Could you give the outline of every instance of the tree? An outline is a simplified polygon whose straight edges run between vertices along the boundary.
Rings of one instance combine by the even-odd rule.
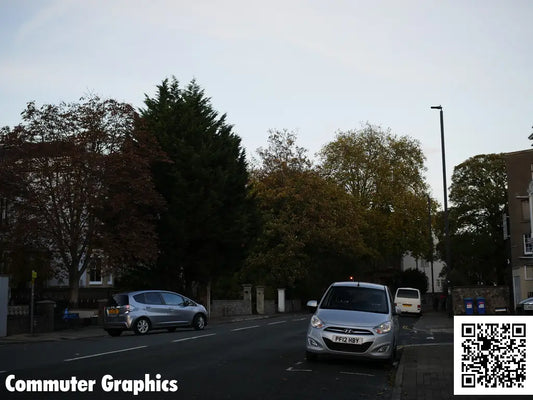
[[[399,274],[397,286],[400,287],[408,287],[415,288],[420,290],[421,294],[426,294],[428,287],[428,278],[426,274],[416,269],[411,268],[403,271]]]
[[[258,151],[262,161],[260,167],[253,172],[251,186],[258,203],[262,218],[263,228],[249,255],[243,276],[255,283],[290,288],[298,287],[313,291],[335,280],[348,279],[357,269],[357,259],[365,253],[359,233],[359,225],[363,223],[359,216],[357,207],[341,187],[324,179],[313,169],[304,149],[296,146],[296,136],[293,132],[285,131],[270,131],[269,147]]]
[[[155,275],[151,270],[150,278],[155,284],[190,292],[195,283],[208,283],[227,273],[234,271],[240,267],[245,256],[247,245],[253,233],[253,202],[247,195],[248,174],[244,151],[241,147],[240,140],[226,120],[226,114],[219,116],[212,106],[210,100],[194,80],[181,90],[177,81],[174,77],[171,81],[165,79],[157,88],[157,95],[153,98],[146,96],[146,108],[140,112],[170,162],[155,163],[153,170],[157,190],[163,195],[168,205],[166,212],[162,214],[158,226],[160,238],[160,252]]]
[[[53,271],[57,277],[68,280],[70,288],[70,304],[77,305],[80,276],[91,266],[103,264],[108,272],[124,270],[133,264],[151,262],[157,253],[154,219],[163,202],[155,191],[151,180],[149,164],[158,153],[154,143],[138,123],[137,115],[131,106],[111,100],[103,100],[93,96],[76,103],[43,106],[38,109],[30,102],[22,115],[23,123],[12,129],[4,128],[0,140],[4,155],[0,160],[0,196],[10,199],[10,219],[8,239],[8,248],[14,256],[21,247],[49,253]]]
[[[415,256],[428,254],[428,249],[427,202],[428,187],[423,176],[425,158],[418,142],[406,136],[399,137],[377,126],[368,124],[359,130],[339,133],[334,141],[326,145],[320,153],[321,159],[321,169],[324,176],[338,183],[353,197],[354,202],[364,210],[366,223],[365,229],[361,231],[366,244],[373,252],[375,266],[382,267],[392,265],[399,266],[400,259],[408,250]]]
[[[450,232],[452,252],[452,267],[457,279],[462,279],[471,284],[484,283],[488,284],[505,282],[504,272],[506,264],[506,254],[504,241],[502,236],[503,228],[503,216],[507,202],[507,178],[504,158],[502,154],[475,155],[454,168],[450,193]]]

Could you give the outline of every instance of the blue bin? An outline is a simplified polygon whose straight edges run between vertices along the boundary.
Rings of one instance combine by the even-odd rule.
[[[473,303],[473,299],[471,298],[464,298],[465,311],[466,315],[473,315],[474,311]]]
[[[481,297],[477,297],[476,300],[477,306],[477,310],[478,314],[485,314],[485,298]]]

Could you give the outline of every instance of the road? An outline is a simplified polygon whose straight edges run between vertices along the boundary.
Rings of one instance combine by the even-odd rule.
[[[228,324],[210,325],[202,332],[185,329],[170,333],[163,331],[141,336],[126,333],[117,338],[107,337],[43,343],[15,344],[0,346],[0,398],[31,399],[107,398],[118,399],[311,399],[390,399],[395,368],[379,362],[326,359],[315,362],[307,362],[304,357],[304,341],[309,315],[288,315],[275,318]],[[92,386],[92,392],[78,392],[85,387],[76,381],[68,393],[9,393],[6,388],[6,380],[9,376],[9,386],[23,388],[27,380],[53,380],[72,385],[73,380],[87,381],[87,387]],[[412,327],[417,319],[401,317],[402,326],[400,344],[428,341],[424,332],[416,332]],[[154,389],[169,389],[169,392],[145,392],[135,396],[132,391],[146,385],[145,379],[151,380]],[[109,385],[117,385],[116,390],[106,391]]]

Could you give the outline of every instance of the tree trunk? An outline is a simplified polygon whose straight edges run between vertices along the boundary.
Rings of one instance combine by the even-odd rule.
[[[78,307],[79,297],[79,277],[80,279],[79,273],[76,268],[71,268],[71,271],[69,273],[69,307],[74,308]]]

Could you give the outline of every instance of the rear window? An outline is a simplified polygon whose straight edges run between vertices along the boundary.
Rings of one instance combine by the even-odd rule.
[[[332,286],[326,295],[320,307],[323,309],[332,309],[358,311],[378,313],[388,313],[388,303],[385,290],[360,287]]]
[[[108,305],[111,306],[124,306],[129,304],[128,294],[117,294],[112,296],[112,298],[108,301]]]
[[[398,289],[396,296],[402,298],[407,298],[418,299],[419,297],[419,292],[415,290],[409,289]]]

